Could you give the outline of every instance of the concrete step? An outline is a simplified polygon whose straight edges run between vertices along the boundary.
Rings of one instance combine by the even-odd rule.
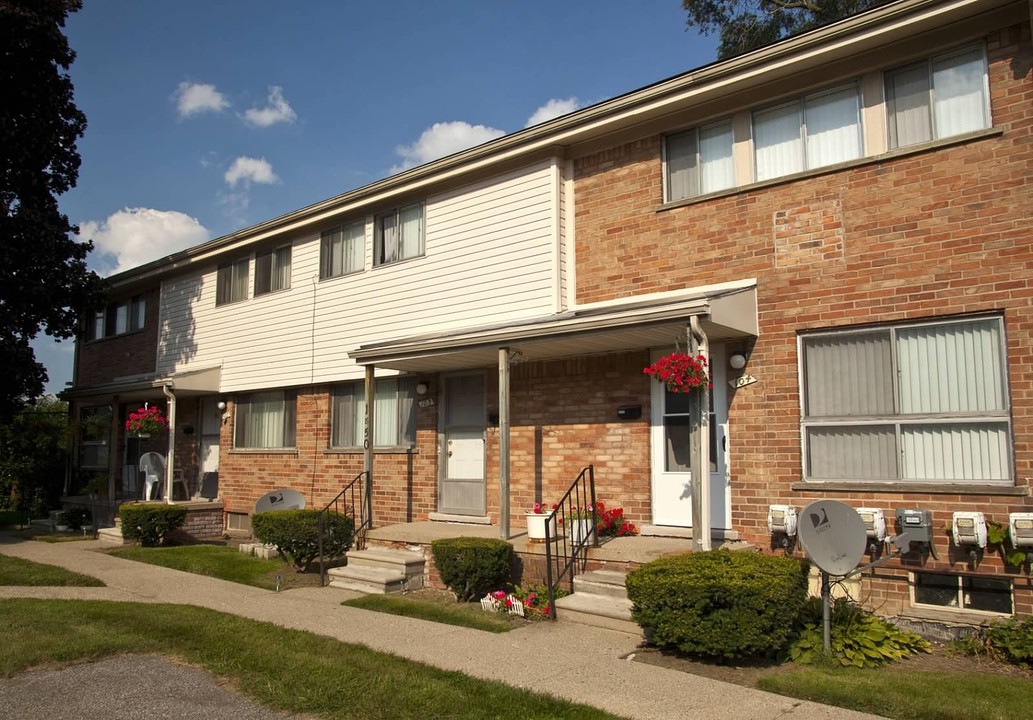
[[[557,617],[559,620],[606,628],[638,636],[642,636],[642,629],[631,617],[632,602],[626,598],[575,592],[571,595],[556,600]]]
[[[612,570],[595,570],[575,576],[573,584],[575,594],[587,594],[627,599],[626,584],[626,573]]]
[[[126,545],[127,541],[123,538],[120,525],[119,527],[99,528],[97,536],[99,540],[106,544],[121,546]]]
[[[332,568],[327,572],[330,579],[329,586],[352,590],[369,594],[378,594],[401,593],[406,589],[407,576],[402,572],[392,569],[355,565],[349,565],[344,567]]]
[[[402,550],[394,550],[374,547],[363,550],[350,550],[346,555],[349,565],[361,565],[372,567],[392,568],[405,569],[406,574],[410,574],[417,569],[422,574],[424,562],[423,554]]]

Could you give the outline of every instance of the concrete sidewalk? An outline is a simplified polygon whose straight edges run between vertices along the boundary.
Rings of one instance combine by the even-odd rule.
[[[562,622],[532,624],[508,633],[496,634],[340,606],[340,602],[357,594],[333,588],[300,588],[279,593],[122,559],[94,551],[102,545],[92,541],[50,544],[0,536],[0,553],[58,566],[98,578],[107,584],[107,588],[46,588],[0,587],[0,599],[19,597],[72,598],[191,604],[332,637],[442,668],[529,689],[598,707],[629,718],[653,719],[748,720],[815,720],[822,717],[859,720],[876,716],[784,697],[621,658],[635,651],[638,639],[622,633]]]

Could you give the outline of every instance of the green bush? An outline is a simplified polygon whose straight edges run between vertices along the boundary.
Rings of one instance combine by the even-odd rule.
[[[71,530],[77,531],[92,523],[92,514],[89,509],[79,506],[75,506],[70,508],[63,513],[65,517],[65,522]]]
[[[511,586],[512,568],[514,553],[512,544],[500,539],[465,537],[458,537],[432,541],[432,552],[436,568],[443,583],[462,601],[475,600],[494,590],[507,589]]]
[[[123,538],[138,541],[145,547],[152,547],[164,544],[169,534],[184,525],[187,513],[186,507],[154,503],[133,503],[120,505],[119,514]]]
[[[300,572],[306,572],[314,561],[319,558],[319,511],[313,509],[301,510],[276,510],[255,514],[252,518],[252,532],[260,542],[276,545],[280,557],[289,562]],[[325,516],[325,535],[323,541],[324,558],[336,558],[342,556],[351,547],[354,537],[354,519],[344,515],[329,513]]]
[[[832,662],[846,667],[873,668],[897,661],[919,652],[929,652],[930,644],[916,634],[901,630],[891,622],[884,620],[844,599],[837,599],[831,609],[830,649]],[[803,615],[803,627],[798,637],[789,648],[788,657],[795,662],[803,665],[825,662],[822,604],[821,599],[810,599]]]
[[[807,596],[806,565],[794,559],[744,551],[718,550],[659,558],[627,574],[627,592],[633,603],[633,618],[644,628],[654,644],[709,659],[728,660],[776,654],[791,641]]]
[[[954,648],[966,654],[975,655],[986,655],[998,660],[1012,663],[1025,667],[1033,666],[1033,615],[1022,618],[1017,617],[1004,620],[993,621],[987,626],[981,628],[975,633],[954,643]]]

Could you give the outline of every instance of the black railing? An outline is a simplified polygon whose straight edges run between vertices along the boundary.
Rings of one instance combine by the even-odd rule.
[[[588,548],[598,545],[594,466],[590,465],[581,471],[577,478],[557,504],[545,523],[546,579],[551,620],[556,618],[555,602],[557,589],[565,582],[569,585],[569,591],[573,592],[574,575],[579,571],[583,572],[587,563]]]
[[[326,558],[324,554],[324,543],[328,525],[327,520],[331,513],[338,515],[342,514],[354,520],[354,533],[353,548],[360,550],[364,548],[367,531],[372,527],[372,497],[368,482],[368,472],[364,471],[356,476],[342,491],[321,510],[318,519],[318,544],[321,584],[326,585]]]

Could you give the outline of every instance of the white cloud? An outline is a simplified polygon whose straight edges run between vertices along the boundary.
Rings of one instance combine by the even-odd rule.
[[[279,182],[279,178],[273,171],[271,164],[263,158],[255,158],[240,156],[235,159],[224,175],[225,182],[235,188],[240,181],[246,186],[252,183],[261,184],[273,184]]]
[[[126,208],[111,215],[104,221],[87,221],[80,223],[80,237],[85,240],[92,240],[105,268],[97,269],[105,275],[117,273],[160,258],[210,239],[210,232],[194,218],[177,211],[167,211],[145,208]]]
[[[396,146],[396,153],[403,158],[403,162],[391,168],[392,174],[451,154],[505,135],[505,131],[481,125],[471,125],[462,121],[436,123],[422,133],[418,140],[409,146]]]
[[[179,116],[183,118],[190,117],[206,112],[213,112],[217,113],[229,107],[230,104],[222,94],[218,92],[213,84],[201,84],[181,82],[175,94]]]
[[[283,96],[281,86],[270,86],[267,101],[268,105],[264,108],[252,108],[245,111],[242,117],[246,123],[259,127],[267,127],[281,122],[292,123],[297,119],[297,114]]]
[[[579,109],[580,105],[576,97],[572,97],[565,99],[551,99],[537,109],[526,122],[525,127],[530,127],[569,113]]]

